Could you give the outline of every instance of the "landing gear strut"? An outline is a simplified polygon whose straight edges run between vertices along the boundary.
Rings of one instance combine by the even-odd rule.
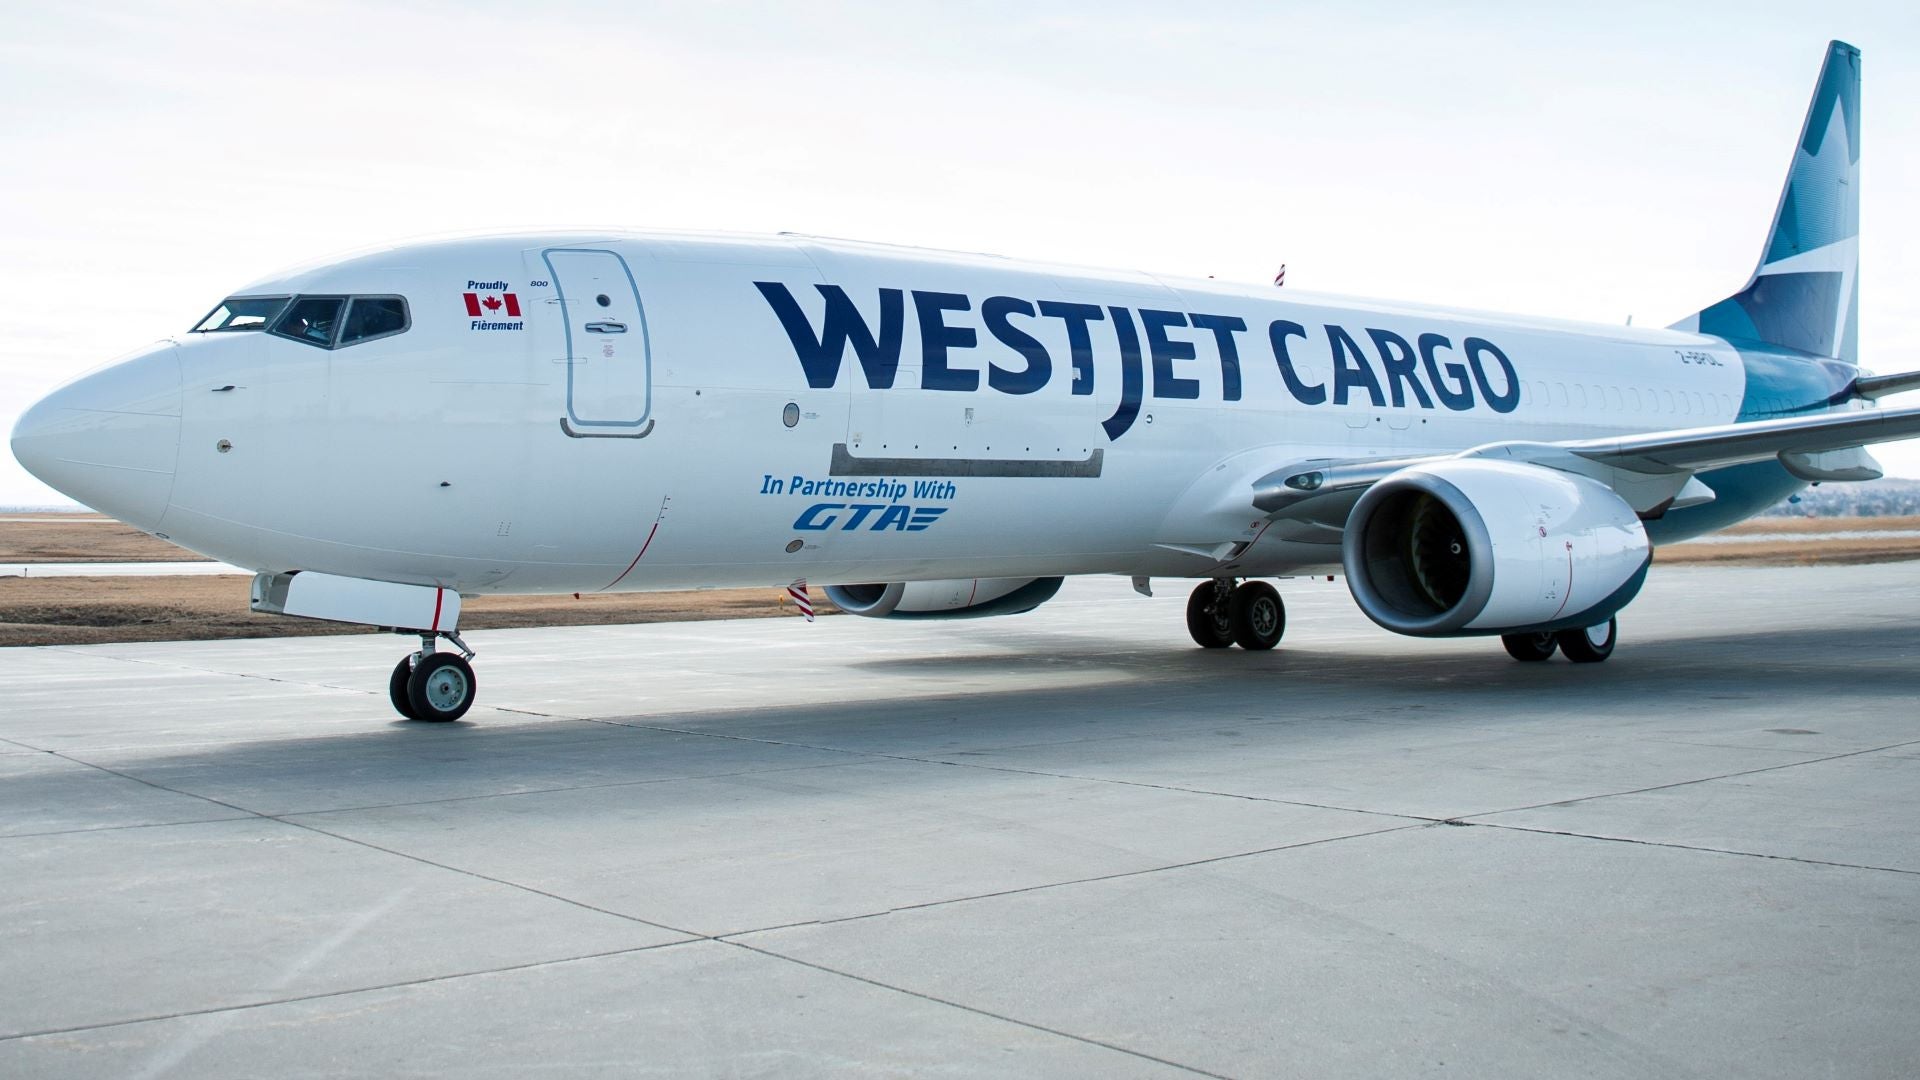
[[[459,719],[473,704],[477,681],[469,660],[475,655],[455,631],[421,632],[422,649],[401,659],[389,678],[389,697],[396,710],[409,719],[433,722],[447,722]],[[444,637],[460,651],[456,654],[436,652],[438,637]]]
[[[1189,597],[1186,613],[1187,628],[1194,641],[1204,648],[1215,649],[1237,644],[1247,650],[1269,650],[1279,643],[1285,628],[1285,608],[1277,590],[1263,582],[1247,582],[1236,585],[1231,578],[1219,578],[1199,584]]]

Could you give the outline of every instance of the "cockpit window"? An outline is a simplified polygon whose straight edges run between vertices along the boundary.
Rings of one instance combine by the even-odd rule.
[[[321,348],[338,348],[406,332],[411,326],[407,301],[401,296],[334,296],[239,296],[226,299],[194,327],[193,333],[263,330]]]
[[[232,297],[225,300],[195,326],[192,332],[199,333],[260,330],[265,328],[290,300],[288,296],[270,296],[266,297]]]
[[[403,297],[384,297],[358,297],[352,298],[339,344],[344,346],[371,339],[401,333],[409,326],[407,307]]]
[[[345,298],[336,297],[301,297],[296,299],[273,326],[271,333],[324,348],[331,347]]]

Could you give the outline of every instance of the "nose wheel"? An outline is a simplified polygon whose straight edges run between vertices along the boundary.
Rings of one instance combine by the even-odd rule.
[[[440,635],[422,634],[422,650],[402,658],[390,675],[388,690],[391,703],[402,716],[412,720],[432,722],[448,722],[460,719],[472,705],[478,683],[468,659],[474,654],[455,633],[447,632]],[[436,652],[437,636],[445,636],[462,652],[458,653]]]

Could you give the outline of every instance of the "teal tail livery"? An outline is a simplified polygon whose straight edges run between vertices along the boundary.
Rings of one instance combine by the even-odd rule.
[[[1850,365],[1858,363],[1858,279],[1860,124],[1860,51],[1836,40],[1829,48],[1758,265],[1744,290],[1676,324],[1674,328],[1716,335],[1742,347],[1772,346],[1811,356],[1836,358]]]
[[[623,231],[485,235],[389,247],[261,278],[232,291],[190,329],[59,387],[18,419],[10,446],[28,471],[74,499],[179,545],[253,572],[252,610],[417,634],[386,687],[394,710],[415,721],[457,720],[475,700],[474,655],[459,633],[463,597],[758,586],[805,601],[816,588],[848,615],[875,619],[1013,618],[1051,601],[1068,575],[1123,575],[1150,596],[1154,578],[1190,581],[1184,628],[1197,646],[1256,654],[1279,644],[1288,620],[1274,578],[1343,574],[1356,606],[1385,631],[1423,637],[1494,636],[1515,661],[1605,661],[1659,547],[1756,514],[1808,484],[1878,477],[1868,444],[1920,436],[1920,408],[1883,407],[1878,399],[1920,386],[1920,371],[1872,374],[1859,367],[1860,52],[1831,43],[1757,267],[1742,290],[1671,327],[1602,325],[1378,300],[808,236]]]

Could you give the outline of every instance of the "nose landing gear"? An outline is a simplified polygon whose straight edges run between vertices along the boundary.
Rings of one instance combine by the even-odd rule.
[[[1270,650],[1278,644],[1285,630],[1285,608],[1277,590],[1265,582],[1251,581],[1236,585],[1230,577],[1201,582],[1190,595],[1186,612],[1187,627],[1194,641],[1204,648],[1215,649],[1237,644],[1248,650]]]
[[[389,697],[396,710],[407,719],[432,722],[450,722],[458,719],[468,711],[474,699],[477,681],[469,661],[475,654],[454,631],[421,632],[422,649],[401,659],[389,678]],[[444,637],[460,651],[456,654],[436,652],[437,637]]]

